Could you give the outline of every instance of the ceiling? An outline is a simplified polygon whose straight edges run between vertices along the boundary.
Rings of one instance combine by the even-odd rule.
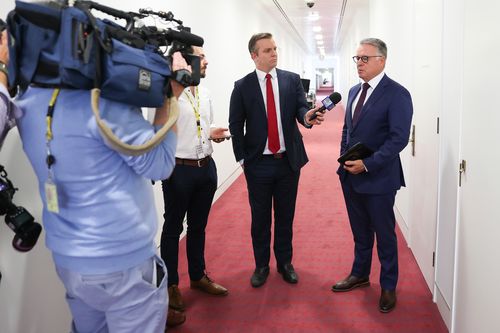
[[[321,58],[334,53],[335,44],[341,29],[347,0],[262,0],[264,6],[268,7],[273,11],[277,10],[292,30],[298,40],[310,54],[317,55]],[[322,35],[322,45],[318,40],[318,35]],[[307,4],[315,4],[310,8]],[[322,29],[318,32],[314,29]]]

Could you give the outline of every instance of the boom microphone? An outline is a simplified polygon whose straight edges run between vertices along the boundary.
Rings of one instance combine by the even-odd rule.
[[[342,98],[339,92],[334,92],[328,96],[321,101],[322,105],[317,111],[324,113],[325,113],[327,109],[328,111],[332,109],[340,102]],[[309,121],[313,120],[317,118],[317,114],[315,113],[314,113],[309,120]]]
[[[203,38],[197,35],[184,31],[178,31],[170,29],[166,29],[168,30],[164,30],[165,35],[168,41],[169,40],[174,40],[183,43],[187,45],[203,47],[204,42]]]

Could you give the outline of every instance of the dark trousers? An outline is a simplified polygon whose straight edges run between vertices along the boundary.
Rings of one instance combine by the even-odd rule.
[[[383,289],[391,290],[395,290],[398,278],[398,263],[397,240],[395,230],[395,217],[393,208],[395,199],[396,191],[385,194],[365,194],[357,193],[353,188],[350,181],[347,179],[341,183],[343,191],[355,245],[354,251],[355,256],[351,274],[358,277],[368,277],[371,269],[372,255],[372,251],[374,244],[374,239],[376,236],[378,254],[381,266],[380,284]]]
[[[211,159],[207,166],[197,167],[182,165],[176,165],[170,178],[162,181],[162,185],[165,211],[163,228],[161,238],[161,257],[166,263],[168,274],[168,285],[179,284],[178,266],[179,244],[179,237],[183,230],[183,220],[187,213],[187,230],[186,241],[189,277],[196,281],[204,277],[205,265],[204,251],[205,245],[205,230],[212,202],[217,186],[217,172],[215,162]]]
[[[272,209],[274,205],[274,253],[278,265],[291,263],[293,251],[292,247],[293,225],[298,184],[300,171],[294,171],[290,168],[287,158],[275,159],[264,155],[260,160],[244,169],[246,178],[252,217],[251,228],[252,243],[256,267],[264,267],[269,265],[270,257],[270,250],[272,215]]]

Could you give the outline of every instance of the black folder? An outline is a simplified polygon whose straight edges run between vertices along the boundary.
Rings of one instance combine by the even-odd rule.
[[[352,161],[356,160],[363,159],[372,155],[373,151],[360,142],[358,142],[347,150],[346,152],[339,157],[337,161],[342,164],[343,164],[347,161]]]

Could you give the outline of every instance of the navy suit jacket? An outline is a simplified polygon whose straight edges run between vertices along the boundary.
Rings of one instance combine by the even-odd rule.
[[[361,88],[361,84],[352,87],[349,92],[345,118],[342,134],[341,149],[341,154],[357,142],[361,142],[372,150],[375,154],[362,160],[368,171],[357,175],[349,174],[340,166],[338,170],[341,181],[350,181],[353,187],[358,193],[375,194],[381,194],[393,192],[405,185],[404,177],[399,154],[408,144],[413,111],[411,96],[407,89],[385,75],[382,79],[363,106],[361,115],[356,124],[352,123],[353,102]]]
[[[264,152],[267,138],[267,115],[264,100],[255,70],[236,82],[231,96],[229,118],[229,128],[232,135],[232,142],[235,157],[237,161],[244,159],[245,166],[254,164]],[[284,70],[276,69],[279,88],[279,94],[281,122],[288,160],[292,169],[296,171],[308,162],[308,158],[304,146],[301,133],[297,125],[297,121],[305,126],[304,117],[309,110],[299,75]]]

